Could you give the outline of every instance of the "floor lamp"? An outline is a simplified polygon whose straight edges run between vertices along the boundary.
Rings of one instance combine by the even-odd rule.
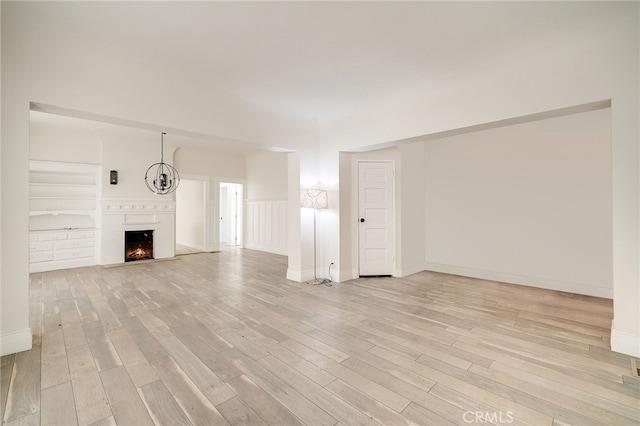
[[[317,276],[316,259],[316,211],[319,209],[327,209],[328,207],[327,191],[320,189],[307,189],[302,191],[301,203],[301,207],[306,208],[312,208],[314,211],[314,280],[313,284],[323,284],[331,281],[327,279],[318,280]]]

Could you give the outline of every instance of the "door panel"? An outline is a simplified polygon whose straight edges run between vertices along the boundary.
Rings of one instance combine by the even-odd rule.
[[[358,164],[359,178],[359,270],[360,276],[383,275],[391,275],[393,271],[394,260],[393,185],[393,162],[362,162]]]

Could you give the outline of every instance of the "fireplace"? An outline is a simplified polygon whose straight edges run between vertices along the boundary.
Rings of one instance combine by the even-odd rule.
[[[142,231],[125,231],[125,250],[124,252],[125,262],[128,262],[147,259],[154,259],[153,246],[153,238],[154,230],[144,230]]]

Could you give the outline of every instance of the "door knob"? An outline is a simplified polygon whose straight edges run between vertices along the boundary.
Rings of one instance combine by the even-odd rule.
[[[365,222],[365,219],[364,218],[360,218],[360,222],[363,223]]]

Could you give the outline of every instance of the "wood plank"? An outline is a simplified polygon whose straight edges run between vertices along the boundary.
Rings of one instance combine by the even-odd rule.
[[[382,425],[417,425],[413,422],[390,408],[371,398],[339,379],[325,387],[341,399],[349,403],[364,413],[370,416]]]
[[[124,367],[120,366],[105,371],[101,371],[100,375],[114,418],[118,424],[127,424],[141,426],[154,424],[151,418],[133,384],[129,378]]]
[[[332,330],[329,332],[323,330],[315,329],[307,333],[307,335],[343,352],[344,353],[350,356],[369,349],[375,345],[372,343],[350,336],[345,338],[345,334],[338,331]]]
[[[469,415],[464,413],[472,412],[491,413],[497,412],[496,408],[481,402],[472,395],[463,394],[441,384],[436,384],[429,392],[430,398],[417,403],[423,406],[445,418],[457,424],[468,424]],[[528,424],[517,418],[510,418],[510,423],[515,425]]]
[[[394,392],[410,401],[423,401],[428,398],[428,392],[389,374],[367,363],[353,357],[343,361],[342,365],[388,389]]]
[[[41,399],[41,415],[40,419],[43,424],[48,425],[52,425],[69,426],[78,424],[71,382],[66,382],[52,386],[42,390]]]
[[[190,421],[172,396],[170,392],[162,382],[159,380],[140,387],[138,391],[147,409],[156,425],[191,425]]]
[[[532,424],[551,424],[552,417],[523,405],[519,404],[504,396],[495,393],[482,387],[475,385],[432,368],[426,365],[405,358],[397,355],[385,349],[374,347],[369,351],[379,356],[426,377],[460,392],[469,395],[473,395],[481,401],[498,409],[499,411],[506,412],[510,410],[517,413],[517,418]]]
[[[322,409],[341,422],[348,425],[371,425],[378,424],[370,416],[355,408],[321,386],[301,376],[292,368],[273,356],[269,356],[260,360],[259,364],[282,380],[312,401]]]
[[[42,306],[42,326],[41,328],[43,333],[53,332],[58,329],[62,326],[60,314],[56,299],[52,299],[46,300],[43,293]]]
[[[91,424],[91,426],[117,426],[117,424],[113,416],[108,417],[100,420],[96,422]]]
[[[153,313],[154,311],[143,310],[145,311],[139,311],[136,313],[136,317],[144,327],[154,338],[159,340],[163,338],[172,336],[171,332],[164,322]],[[136,321],[126,321],[126,325],[128,323],[130,328]],[[138,329],[139,327],[137,324],[136,326]]]
[[[87,323],[83,323],[83,329],[99,370],[100,371],[104,371],[123,365],[117,353],[106,333],[101,322],[91,322]]]
[[[345,382],[376,400],[400,412],[411,402],[408,399],[353,371],[341,364],[330,359],[308,347],[290,339],[281,343],[285,347],[324,369],[337,378],[339,378]]]
[[[240,397],[249,406],[263,419],[269,424],[278,425],[302,425],[304,423],[298,419],[268,393],[266,392],[253,382],[244,374],[229,381],[228,384]]]
[[[84,345],[88,345],[88,342],[86,338],[82,324],[78,323],[76,324],[70,325],[63,328],[64,339],[64,343],[67,350]]]
[[[167,354],[165,350],[157,339],[143,324],[138,318],[123,318],[121,322],[131,337],[135,342],[138,348],[144,355],[146,359],[150,362],[158,358],[165,357]]]
[[[270,372],[266,369],[249,358],[238,349],[231,349],[222,353],[223,355],[233,362],[251,381],[263,389],[304,423],[318,425],[331,425],[335,424],[337,420],[328,414],[304,396],[278,377]]]
[[[458,423],[453,422],[414,402],[412,402],[402,413],[402,415],[411,421],[419,425],[424,424],[430,424],[442,426],[454,425]]]
[[[502,364],[525,370],[538,376],[547,378],[593,394],[605,399],[618,402],[633,407],[638,407],[638,398],[640,391],[633,391],[625,387],[622,383],[602,380],[581,370],[579,362],[573,366],[551,363],[546,360],[527,356],[482,345],[471,346],[465,343],[458,343],[462,347],[467,347],[471,350],[493,357]]]
[[[236,367],[219,353],[210,343],[218,341],[223,341],[220,337],[216,335],[197,320],[187,326],[182,326],[171,330],[174,335],[195,355],[217,376],[225,382],[242,374]],[[225,341],[223,350],[230,349],[232,346]]]
[[[240,350],[253,360],[257,360],[269,355],[266,351],[253,343],[235,330],[229,329],[219,329],[215,332],[236,348]]]
[[[213,405],[180,367],[168,355],[164,357],[155,358],[151,363],[156,372],[172,394],[180,407],[194,425],[207,424],[218,425],[227,423],[223,416],[219,413]]]
[[[412,372],[395,364],[373,354],[369,352],[365,352],[357,355],[355,358],[368,364],[373,368],[376,368],[386,373],[412,385],[417,388],[427,392],[435,385],[435,382]]]
[[[59,329],[42,335],[42,355],[41,378],[41,385],[43,389],[69,381],[69,373],[67,357],[64,341],[63,330]]]
[[[12,375],[12,371],[14,366],[15,354],[9,354],[11,355],[2,356],[0,359],[0,420],[4,419],[4,415],[7,402],[8,393]]]
[[[293,329],[284,326],[281,331],[292,339],[302,344],[327,357],[338,363],[341,362],[349,357],[349,355],[318,340],[306,334],[301,333]]]
[[[75,309],[75,305],[73,304],[73,300],[69,299],[71,300],[66,301],[67,306],[64,312],[61,307],[60,313],[60,317],[61,321],[63,327],[68,327],[72,325],[78,324],[82,321],[78,313]]]
[[[31,414],[23,416],[11,421],[2,424],[9,426],[41,426],[40,415],[40,410]]]
[[[111,411],[94,358],[88,346],[82,346],[70,349],[68,353],[69,367],[78,422],[81,426],[91,424],[112,415]]]
[[[159,380],[157,375],[145,357],[129,334],[126,329],[122,328],[109,333],[109,337],[136,388],[138,388],[144,385]]]
[[[322,368],[306,360],[282,346],[278,344],[268,349],[268,352],[304,376],[310,379],[321,386],[325,386],[337,378]]]
[[[40,411],[41,393],[41,350],[40,346],[34,346],[31,350],[22,352],[15,354],[15,358],[11,374],[4,415],[4,422],[10,422],[20,418]]]
[[[231,425],[258,426],[265,426],[268,424],[255,413],[252,409],[242,402],[240,398],[236,396],[216,406],[219,411]]]
[[[195,355],[189,351],[187,347],[175,337],[162,339],[160,342],[179,367],[184,371],[191,380],[211,402],[215,406],[235,396],[235,393],[217,376]]]
[[[600,399],[578,388],[568,386],[536,375],[519,368],[511,367],[496,361],[489,370],[480,366],[474,366],[471,371],[507,384],[511,387],[521,389],[526,392],[535,392],[537,398],[560,405],[564,409],[573,411],[589,419],[607,424],[624,424],[630,421],[640,423],[640,404],[635,407],[629,407],[614,401]],[[553,415],[561,420],[576,423],[575,420],[564,418],[559,415]],[[533,387],[541,387],[537,392],[533,391]],[[581,422],[589,423],[586,419]]]
[[[92,322],[95,321],[99,321],[99,317],[93,306],[93,305],[89,297],[82,297],[74,299],[74,301],[78,314],[82,323]]]

